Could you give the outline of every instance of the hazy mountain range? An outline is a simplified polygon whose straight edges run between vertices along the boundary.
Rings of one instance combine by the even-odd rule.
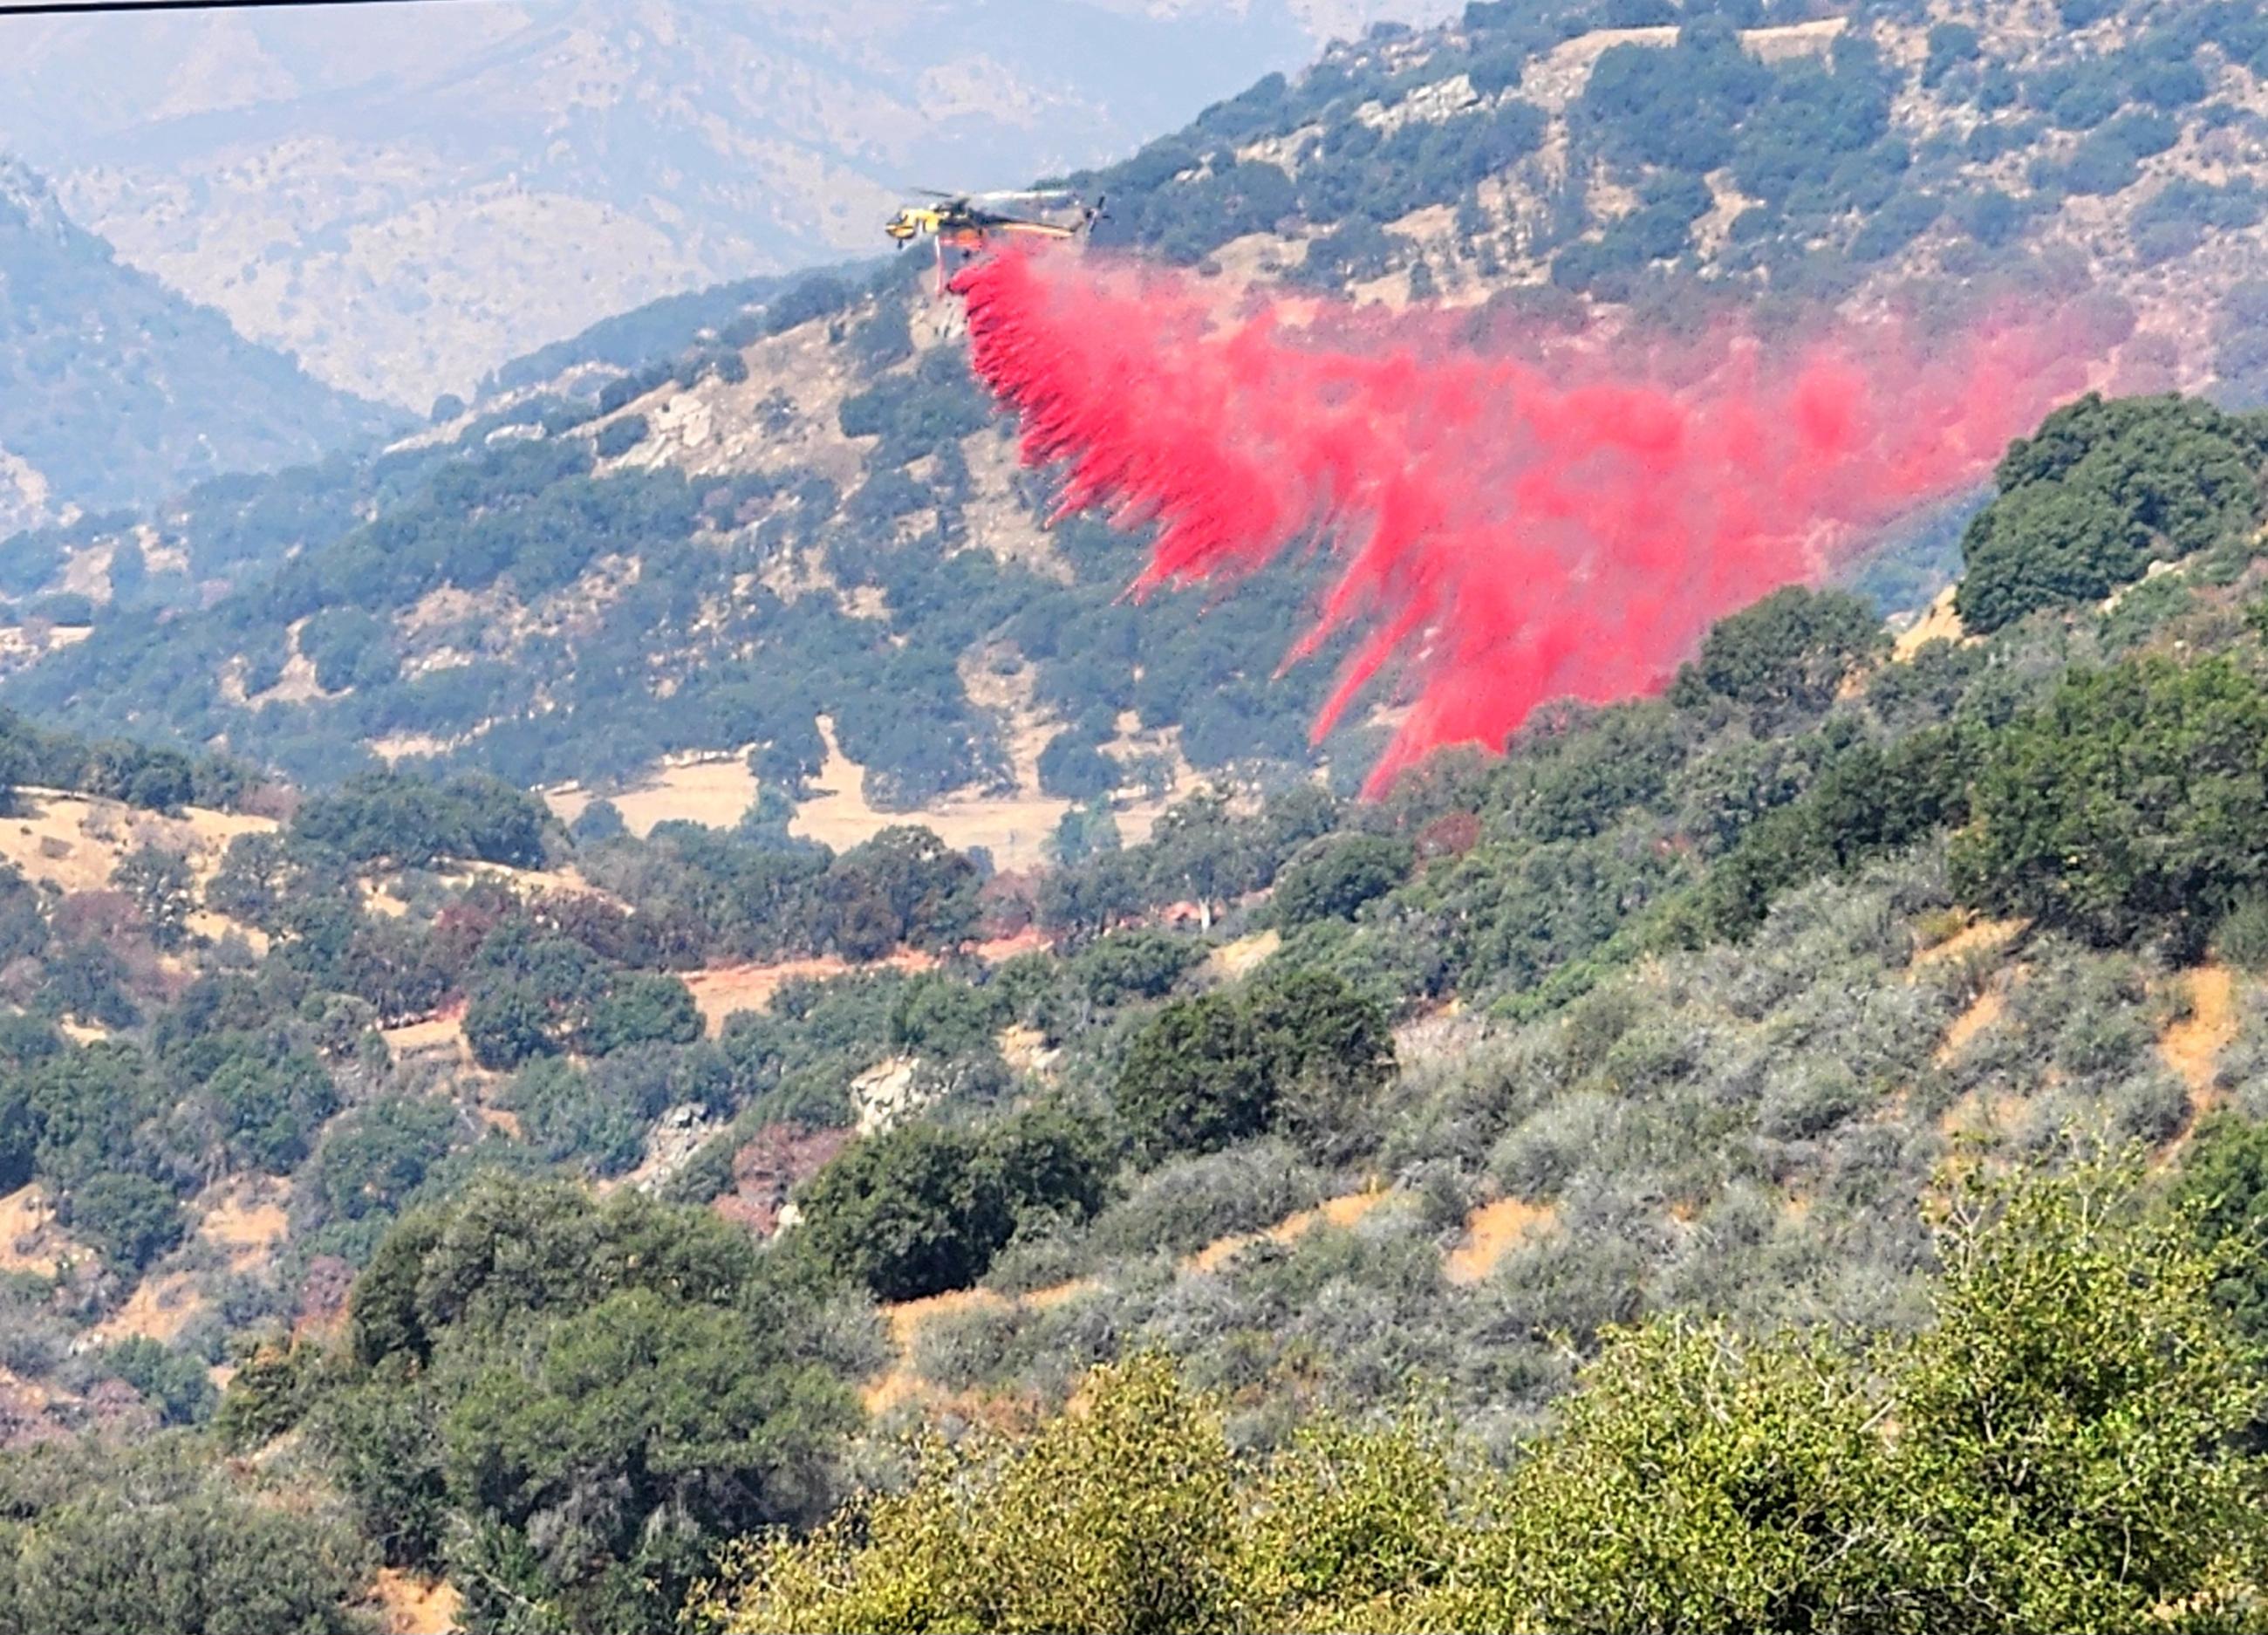
[[[1117,156],[1267,71],[1307,61],[1321,40],[1388,15],[1416,20],[1448,11],[1445,0],[893,0],[852,7],[803,0],[464,0],[337,13],[15,21],[0,76],[0,140],[51,173],[73,214],[136,265],[225,312],[247,336],[293,351],[326,382],[420,409],[503,359],[666,291],[879,248],[874,222],[907,185],[999,186]]]

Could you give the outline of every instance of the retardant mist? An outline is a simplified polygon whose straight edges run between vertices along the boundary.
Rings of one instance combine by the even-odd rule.
[[[1314,731],[1320,739],[1390,668],[1409,709],[1370,779],[1373,792],[1436,747],[1473,741],[1495,749],[1544,701],[1567,696],[1600,703],[1660,687],[1713,621],[1780,586],[1826,575],[1875,527],[1977,483],[2014,438],[2086,382],[2080,358],[2117,337],[2079,334],[2069,313],[1935,327],[1818,320],[1800,337],[1764,338],[1741,320],[1676,337],[1624,324],[1546,327],[1426,308],[1401,313],[1234,294],[1218,282],[1096,257],[1005,254],[961,273],[975,369],[1022,422],[1025,461],[1066,467],[1064,506],[1158,530],[1136,593],[1168,583],[1234,582],[1300,549],[1330,551],[1341,570],[1294,661],[1343,630],[1357,644]]]

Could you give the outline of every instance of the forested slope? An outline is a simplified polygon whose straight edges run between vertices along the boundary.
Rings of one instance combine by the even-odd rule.
[[[1119,602],[1132,546],[1091,522],[1038,529],[1049,483],[1015,470],[922,273],[729,293],[686,349],[611,377],[606,336],[376,459],[201,486],[129,534],[107,520],[13,541],[24,626],[92,630],[7,683],[38,720],[176,745],[143,751],[8,724],[0,890],[0,1605],[25,1629],[228,1628],[252,1557],[274,1622],[339,1631],[444,1611],[466,1631],[946,1627],[2232,1628],[2258,1622],[2268,1559],[2258,1446],[2268,1105],[2268,418],[2246,409],[2256,51],[2244,8],[1867,9],[1822,16],[1477,4],[1442,32],[1381,35],[1224,107],[1110,175],[1116,231],[1152,255],[1373,295],[1681,312],[1740,285],[1765,314],[1992,280],[2019,298],[2091,299],[2127,379],[2220,382],[2220,396],[2085,396],[2007,452],[1980,511],[1908,530],[1848,589],[1789,587],[1719,622],[1659,696],[1543,710],[1498,755],[1437,755],[1374,802],[1339,794],[1376,738],[1360,725],[1301,764],[1321,665],[1270,676],[1309,600],[1295,574],[1215,604]],[[807,838],[818,778],[848,753],[881,803],[1013,789],[1052,824],[1047,868],[999,867],[912,821],[835,850]],[[627,822],[603,780],[701,749],[749,755],[756,777],[738,821]]]
[[[398,422],[382,409],[315,382],[288,356],[245,341],[216,310],[195,305],[118,261],[112,247],[67,217],[45,180],[11,158],[0,158],[0,271],[8,298],[0,310],[0,512],[10,527],[75,506],[108,513],[122,506],[151,504],[199,477],[305,462],[345,444],[371,440]]]
[[[128,586],[82,641],[9,682],[9,696],[48,718],[231,748],[301,774],[337,775],[376,750],[480,766],[521,782],[630,777],[666,752],[760,755],[787,799],[823,757],[822,716],[880,805],[917,808],[950,792],[1069,803],[1116,793],[1121,808],[1193,769],[1259,776],[1309,760],[1305,733],[1333,653],[1274,677],[1312,586],[1291,574],[1214,606],[1173,595],[1123,606],[1135,543],[1080,521],[1043,531],[1050,484],[1015,468],[1006,430],[965,375],[953,308],[931,298],[914,257],[882,275],[747,290],[637,321],[556,364],[503,371],[490,398],[381,460],[206,487],[125,534],[100,526],[18,540],[8,553],[20,616],[55,617],[40,599],[70,584],[103,598],[102,564],[122,549]],[[1121,166],[1073,180],[1113,201],[1097,243],[1376,301],[1430,298],[1543,313],[1583,298],[1683,322],[1730,296],[1763,300],[1768,320],[1886,299],[2074,302],[2089,334],[2124,339],[2090,364],[2102,381],[2252,391],[2261,214],[2244,174],[2263,147],[2257,34],[2243,6],[2056,8],[2044,4],[1957,17],[1889,4],[1817,14],[1753,7],[1479,5],[1440,31],[1384,31],[1225,103]],[[1951,528],[1892,539],[1856,580],[1889,609],[1918,607],[1945,578]],[[673,337],[688,313],[708,336],[610,378],[631,336]],[[1321,751],[1349,779],[1376,750],[1360,722]]]
[[[2084,401],[2012,451],[1964,544],[1970,577],[1919,640],[1842,593],[1786,590],[1720,623],[1664,698],[1554,712],[1497,759],[1439,759],[1377,804],[1345,805],[1313,784],[1182,801],[1148,839],[1038,876],[992,873],[911,828],[832,856],[760,811],[732,834],[678,823],[637,838],[600,802],[567,831],[505,784],[384,775],[297,797],[231,770],[18,733],[27,825],[75,786],[157,808],[107,891],[37,880],[70,858],[26,845],[9,917],[4,1339],[10,1425],[0,1551],[25,1628],[82,1620],[151,1513],[185,1543],[132,1582],[148,1617],[199,1629],[195,1561],[273,1551],[277,1595],[337,1628],[435,1574],[469,1631],[664,1624],[737,1537],[818,1524],[863,1483],[898,1481],[913,1425],[1021,1436],[1104,1363],[1101,1418],[1060,1422],[940,1519],[932,1486],[799,1554],[733,1558],[713,1612],[735,1627],[867,1627],[880,1598],[917,1594],[909,1622],[1114,1623],[1144,1583],[1186,1586],[1209,1622],[1406,1628],[1535,1620],[1649,1628],[1656,1602],[1609,1611],[1610,1550],[1651,1551],[1646,1583],[1771,1623],[1800,1601],[1854,1627],[1963,1616],[2116,1628],[2142,1609],[2254,1606],[2257,1473],[2227,1431],[2252,1412],[2268,954],[2268,627],[2259,559],[2268,426],[2183,399]],[[2053,1487],[2006,1511],[2006,1466],[1964,1439],[1963,1359],[1991,1349],[2027,1444],[2074,1486],[2151,1472],[2110,1521]],[[1098,1580],[1019,1518],[1036,1491],[1089,1493],[1094,1514],[1201,1517],[1127,1543],[1182,1567]],[[1756,1479],[1749,1458],[1790,1462],[1788,1502],[1881,1543],[1822,1560],[1777,1520],[1711,1498]],[[1273,1496],[1312,1480],[1346,1496],[1344,1550],[1322,1558]],[[1729,1439],[1669,1485],[1636,1450],[1700,1416]],[[2130,1444],[2118,1429],[2172,1414],[2204,1438]],[[2104,1528],[2151,1540],[2122,1575],[2095,1553]],[[198,843],[201,802],[245,814],[235,836]],[[1940,1569],[1958,1558],[1993,1586],[1966,1604]],[[1415,1402],[1456,1428],[1376,1429]],[[2043,517],[2087,519],[2076,549]],[[1420,1505],[1381,1516],[1377,1483]],[[1874,1437],[1884,1401],[1911,1436]]]

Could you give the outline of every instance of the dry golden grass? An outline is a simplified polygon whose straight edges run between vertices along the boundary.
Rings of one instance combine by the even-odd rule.
[[[446,886],[462,887],[479,880],[493,880],[530,894],[551,893],[590,895],[613,902],[620,902],[595,887],[571,865],[556,869],[529,869],[479,860],[453,860],[446,870],[435,876]]]
[[[107,1344],[138,1337],[171,1344],[207,1305],[190,1274],[179,1272],[142,1279],[122,1307],[90,1331],[99,1339]]]
[[[1205,961],[1205,973],[1216,981],[1229,982],[1245,977],[1276,953],[1283,942],[1279,932],[1270,929],[1224,944],[1212,950]]]
[[[737,1012],[763,1010],[781,988],[794,980],[825,981],[860,970],[891,969],[911,972],[930,968],[936,964],[935,957],[919,950],[902,949],[873,965],[858,967],[833,956],[718,968],[683,973],[683,977],[712,1035],[719,1032],[725,1019]]]
[[[0,1270],[53,1275],[59,1262],[90,1253],[54,1222],[52,1205],[35,1182],[0,1197]]]
[[[199,1221],[198,1234],[226,1253],[232,1271],[244,1272],[264,1266],[288,1234],[288,1183],[271,1177],[247,1177],[229,1184],[218,1192]]]
[[[60,626],[43,621],[33,621],[24,624],[0,626],[0,659],[34,659],[77,644],[93,633],[92,625]]]
[[[864,769],[840,748],[830,720],[820,723],[828,754],[817,781],[819,793],[799,806],[790,831],[841,851],[849,850],[893,825],[917,824],[931,829],[953,848],[986,847],[998,867],[1018,869],[1034,867],[1046,861],[1046,848],[1070,802],[1035,794],[998,797],[968,793],[951,794],[917,812],[882,812],[870,806],[863,793]]]
[[[665,821],[682,820],[725,829],[736,825],[756,799],[758,784],[740,755],[731,757],[664,766],[624,792],[603,796],[616,806],[630,831],[642,838]],[[600,795],[572,784],[544,792],[545,802],[563,821],[571,823]]]
[[[381,1031],[381,1036],[398,1062],[418,1057],[445,1055],[461,1071],[474,1065],[461,1030],[461,1013],[453,1013]]]
[[[1045,1075],[1051,1068],[1061,1052],[1047,1046],[1044,1034],[1036,1028],[1017,1024],[1002,1030],[998,1041],[1003,1059],[1011,1070],[1021,1073]]]
[[[1444,1272],[1451,1284],[1469,1285],[1484,1279],[1514,1247],[1549,1229],[1557,1217],[1550,1205],[1535,1204],[1517,1197],[1504,1197],[1479,1206],[1469,1216],[1463,1238],[1447,1257]]]
[[[1938,1120],[1939,1134],[1951,1145],[1972,1141],[1987,1144],[2015,1129],[2022,1120],[2029,1104],[2024,1096],[2007,1090],[1988,1096],[1982,1089],[1970,1091],[1946,1110]]]
[[[106,888],[117,859],[144,843],[184,855],[202,886],[217,867],[229,842],[241,834],[272,832],[277,826],[272,819],[190,807],[178,819],[127,806],[119,802],[27,787],[19,792],[22,812],[0,820],[0,858],[16,864],[32,880],[51,883],[68,892]]]

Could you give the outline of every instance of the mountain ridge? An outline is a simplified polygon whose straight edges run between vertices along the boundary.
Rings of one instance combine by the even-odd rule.
[[[52,518],[66,507],[106,511],[155,500],[204,474],[256,469],[315,459],[333,448],[399,424],[399,416],[317,383],[288,356],[243,340],[217,310],[191,303],[117,258],[113,247],[77,224],[45,176],[13,157],[0,158],[0,448],[9,460],[0,527],[12,528]]]
[[[787,271],[858,247],[909,184],[984,186],[1107,156],[1273,62],[1289,66],[1310,48],[1310,28],[1437,5],[1431,0],[1291,9],[1280,0],[1197,0],[1164,9],[1093,0],[899,0],[852,13],[806,3],[752,11],[690,0],[643,0],[630,9],[565,0],[533,0],[431,23],[427,57],[405,55],[382,19],[328,18],[320,35],[288,19],[179,22],[108,73],[159,108],[210,95],[226,106],[141,122],[130,103],[90,116],[63,90],[95,70],[88,23],[53,25],[34,33],[12,79],[19,113],[0,132],[65,169],[66,200],[135,263],[225,310],[247,335],[297,350],[326,379],[421,410],[441,391],[463,392],[496,364],[649,297],[725,279]],[[158,48],[161,38],[197,62],[254,61],[247,83],[210,93]],[[354,58],[360,42],[376,46],[368,72]]]

